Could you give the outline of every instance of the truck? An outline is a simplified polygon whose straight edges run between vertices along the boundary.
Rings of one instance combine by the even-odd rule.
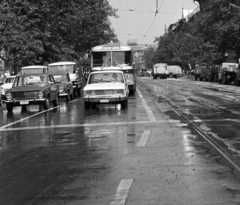
[[[152,71],[152,73],[153,79],[157,79],[157,77],[165,79],[168,77],[168,73],[167,64],[165,63],[158,63],[154,65]]]
[[[220,69],[219,76],[219,80],[218,78],[219,84],[231,84],[229,83],[234,82],[236,85],[239,84],[239,79],[238,75],[239,65],[238,63],[237,63],[226,62],[222,63],[222,65]]]
[[[218,82],[219,75],[220,69],[220,65],[213,65],[212,67],[211,65],[210,72],[208,77],[208,81],[211,82]]]
[[[203,81],[209,81],[209,79],[211,71],[211,66],[207,64],[204,64],[196,66],[195,71],[194,69],[195,80],[198,81],[196,80]]]
[[[182,76],[182,70],[180,66],[176,65],[171,65],[167,66],[168,73],[168,77],[173,78],[177,78]]]

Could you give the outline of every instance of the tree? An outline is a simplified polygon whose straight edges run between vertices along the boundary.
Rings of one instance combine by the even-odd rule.
[[[49,0],[18,0],[14,1],[8,0],[2,0],[0,10],[0,44],[6,55],[6,59],[16,65],[41,64],[54,61],[63,60],[77,60],[84,55],[85,51],[94,45],[109,42],[112,40],[118,41],[111,26],[108,17],[112,16],[116,17],[116,11],[108,4],[107,0]]]

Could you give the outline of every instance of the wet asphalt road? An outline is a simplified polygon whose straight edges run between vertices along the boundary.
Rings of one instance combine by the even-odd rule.
[[[27,112],[15,107],[12,115],[8,114],[3,105],[0,109],[0,204],[11,204],[15,205],[28,204],[78,204],[85,205],[102,204],[120,205],[195,204],[240,204],[240,183],[237,169],[228,163],[221,154],[211,147],[206,139],[211,138],[213,145],[220,145],[225,154],[229,154],[237,167],[239,158],[239,140],[240,88],[232,85],[221,85],[205,82],[196,82],[184,77],[179,79],[155,80],[148,78],[138,78],[138,90],[134,96],[130,96],[128,108],[121,109],[120,105],[116,106],[106,105],[85,111],[83,105],[83,100],[79,98],[67,103],[61,100],[59,107],[45,111],[36,106],[29,107]]]

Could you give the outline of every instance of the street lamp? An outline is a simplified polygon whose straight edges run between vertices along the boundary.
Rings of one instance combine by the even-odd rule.
[[[228,63],[228,55],[227,51],[224,55],[226,63],[227,61]]]

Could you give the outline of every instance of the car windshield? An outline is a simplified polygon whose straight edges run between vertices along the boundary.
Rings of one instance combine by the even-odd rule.
[[[88,84],[101,83],[114,83],[112,82],[119,83],[124,83],[124,81],[122,73],[112,73],[108,72],[110,73],[95,73],[90,75]]]
[[[56,83],[67,83],[68,82],[67,77],[66,75],[54,75],[54,79]]]
[[[5,80],[5,84],[9,83],[13,83],[14,79],[13,77],[9,78],[6,78]]]
[[[26,86],[42,86],[47,83],[47,79],[46,76],[19,76],[14,82],[13,87]]]

